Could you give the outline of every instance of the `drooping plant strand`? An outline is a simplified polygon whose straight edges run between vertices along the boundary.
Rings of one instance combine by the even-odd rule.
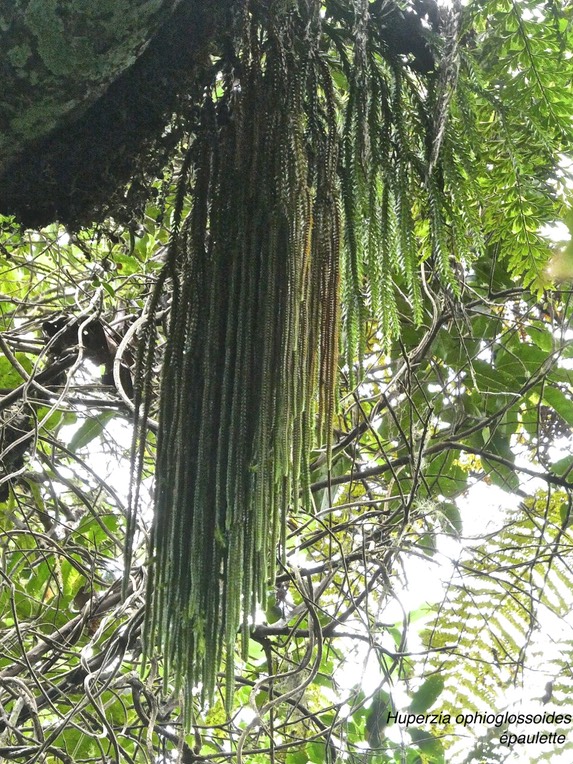
[[[286,508],[311,507],[308,453],[314,444],[330,450],[341,328],[350,360],[363,349],[364,324],[370,314],[378,317],[388,338],[396,334],[399,325],[395,280],[408,292],[415,316],[422,317],[415,207],[432,152],[431,121],[425,117],[424,95],[415,76],[405,77],[399,65],[384,58],[368,25],[368,5],[357,0],[355,11],[359,32],[353,60],[349,39],[336,69],[325,54],[319,2],[301,2],[284,9],[244,10],[232,48],[203,103],[181,177],[174,231],[162,280],[171,283],[172,306],[161,384],[154,519],[145,634],[148,654],[157,644],[164,654],[166,683],[172,672],[186,691],[188,712],[193,688],[201,682],[204,695],[210,698],[224,654],[227,667],[227,694],[232,694],[234,644],[241,625],[244,634],[273,574],[277,544],[284,532]],[[445,216],[440,180],[427,187],[426,201],[440,226]],[[148,386],[155,341],[151,331],[143,352]],[[192,210],[181,220],[181,200],[188,183]],[[443,230],[428,234],[437,253]],[[439,172],[441,148],[433,159]],[[341,292],[347,309],[341,317]],[[347,87],[336,84],[345,75]]]
[[[247,628],[249,616],[262,596],[274,563],[275,548],[287,502],[300,492],[304,454],[314,422],[317,398],[320,404],[322,437],[331,430],[339,343],[334,328],[339,324],[339,271],[340,225],[336,124],[332,90],[325,68],[310,55],[303,60],[296,51],[293,19],[286,15],[283,28],[270,31],[263,52],[253,34],[243,41],[240,81],[227,81],[223,96],[206,98],[193,151],[193,208],[179,235],[173,278],[173,308],[162,385],[157,469],[156,510],[152,546],[156,553],[151,569],[148,638],[162,642],[167,670],[188,667],[209,693],[225,646],[230,667],[239,621]],[[314,99],[318,87],[325,93],[310,122],[306,114],[309,92]]]

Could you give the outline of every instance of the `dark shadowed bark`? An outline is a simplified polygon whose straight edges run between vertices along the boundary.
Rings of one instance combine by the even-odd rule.
[[[26,225],[40,226],[57,218],[73,226],[113,211],[121,216],[121,207],[132,207],[117,190],[132,179],[132,197],[144,175],[155,169],[149,158],[138,173],[138,157],[156,150],[158,170],[178,136],[175,132],[162,138],[163,129],[178,106],[179,95],[189,88],[191,71],[196,81],[198,63],[205,59],[207,43],[230,0],[217,0],[207,3],[196,0],[111,0],[88,5],[78,0],[4,0],[0,5],[0,35],[2,90],[0,97],[0,213],[14,214]]]

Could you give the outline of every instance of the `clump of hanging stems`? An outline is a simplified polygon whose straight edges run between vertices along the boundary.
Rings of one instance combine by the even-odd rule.
[[[330,455],[332,425],[336,410],[338,363],[342,351],[351,367],[363,351],[365,322],[374,315],[389,342],[399,331],[396,284],[409,299],[415,318],[421,320],[423,299],[418,273],[421,256],[432,256],[437,273],[455,289],[450,257],[466,255],[468,214],[454,192],[463,194],[448,132],[430,118],[440,97],[433,73],[421,77],[391,55],[363,0],[350,3],[355,25],[344,34],[314,0],[285,3],[242,5],[202,104],[181,169],[169,253],[148,311],[148,329],[141,344],[135,404],[140,414],[134,448],[135,483],[143,461],[144,420],[148,412],[156,341],[154,321],[162,292],[171,294],[171,311],[161,384],[155,496],[145,630],[145,653],[159,645],[164,657],[164,679],[174,674],[185,693],[189,715],[193,689],[201,682],[204,697],[211,698],[217,673],[225,655],[228,699],[232,698],[235,642],[241,625],[245,650],[252,616],[274,574],[277,543],[283,547],[286,512],[312,508],[308,455],[318,445]],[[191,195],[191,211],[183,218],[185,195]],[[134,523],[128,532],[128,558]],[[433,139],[440,132],[439,151]]]

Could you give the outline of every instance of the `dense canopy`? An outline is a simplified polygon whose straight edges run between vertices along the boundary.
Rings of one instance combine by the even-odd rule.
[[[554,244],[550,230],[567,235],[572,122],[570,9],[557,3],[485,1],[456,4],[296,0],[131,4],[107,65],[102,41],[100,71],[80,108],[68,104],[36,136],[6,137],[5,167],[0,193],[2,266],[0,504],[4,564],[0,632],[0,756],[21,761],[168,761],[178,750],[183,761],[386,762],[502,760],[507,722],[460,723],[457,715],[519,708],[512,686],[538,711],[558,710],[568,694],[571,482],[570,246]],[[46,46],[29,2],[0,17],[8,39],[36,38],[25,58],[26,82]],[[102,4],[102,17],[63,0],[45,18],[71,24],[77,56],[92,43],[76,19],[117,21],[117,3]],[[11,44],[3,55],[16,91],[18,59]],[[440,718],[406,722],[396,712],[425,715],[432,707]]]

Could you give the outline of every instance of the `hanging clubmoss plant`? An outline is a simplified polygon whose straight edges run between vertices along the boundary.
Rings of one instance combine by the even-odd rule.
[[[228,694],[232,693],[234,648],[241,625],[247,638],[252,615],[273,576],[277,547],[284,533],[286,512],[299,506],[312,511],[308,455],[313,447],[323,447],[329,460],[340,351],[352,365],[363,350],[365,321],[374,315],[387,342],[399,332],[399,300],[421,322],[427,281],[420,278],[420,264],[455,295],[458,287],[452,266],[480,245],[480,189],[473,187],[467,162],[482,163],[475,129],[479,84],[473,74],[458,88],[459,8],[438,19],[436,7],[428,2],[427,34],[418,18],[389,3],[286,0],[235,4],[235,17],[214,61],[211,86],[205,91],[182,168],[168,259],[152,301],[147,341],[142,344],[141,367],[147,371],[136,391],[136,405],[147,413],[154,346],[154,309],[168,284],[172,307],[162,376],[154,516],[145,636],[147,654],[158,645],[164,657],[166,679],[173,673],[185,689],[190,710],[192,689],[201,684],[205,698],[212,695],[217,673],[226,655]],[[136,474],[142,463],[141,440],[135,457]],[[191,210],[183,220],[185,195],[191,198]]]
[[[251,617],[273,575],[277,545],[284,529],[287,506],[312,506],[307,457],[313,445],[321,444],[329,454],[336,395],[342,278],[347,308],[343,323],[349,357],[360,351],[362,325],[368,313],[380,314],[389,337],[398,326],[393,279],[399,273],[419,317],[422,306],[411,197],[412,185],[426,180],[432,129],[416,75],[383,56],[384,40],[369,37],[368,3],[353,6],[355,43],[339,40],[339,65],[333,68],[323,48],[325,18],[317,1],[251,7],[242,5],[217,78],[206,95],[181,174],[176,222],[162,283],[171,282],[172,308],[162,379],[155,504],[146,628],[147,651],[159,644],[165,658],[165,677],[173,672],[185,686],[189,709],[192,689],[200,683],[209,698],[225,651],[229,694],[232,690],[234,648],[241,623],[246,637]],[[448,258],[438,246],[443,230],[431,231],[444,276],[450,276]],[[444,189],[431,198],[436,229],[440,229]],[[183,196],[189,187],[193,206],[185,220],[180,220]],[[153,341],[149,341],[145,366],[150,370]]]

